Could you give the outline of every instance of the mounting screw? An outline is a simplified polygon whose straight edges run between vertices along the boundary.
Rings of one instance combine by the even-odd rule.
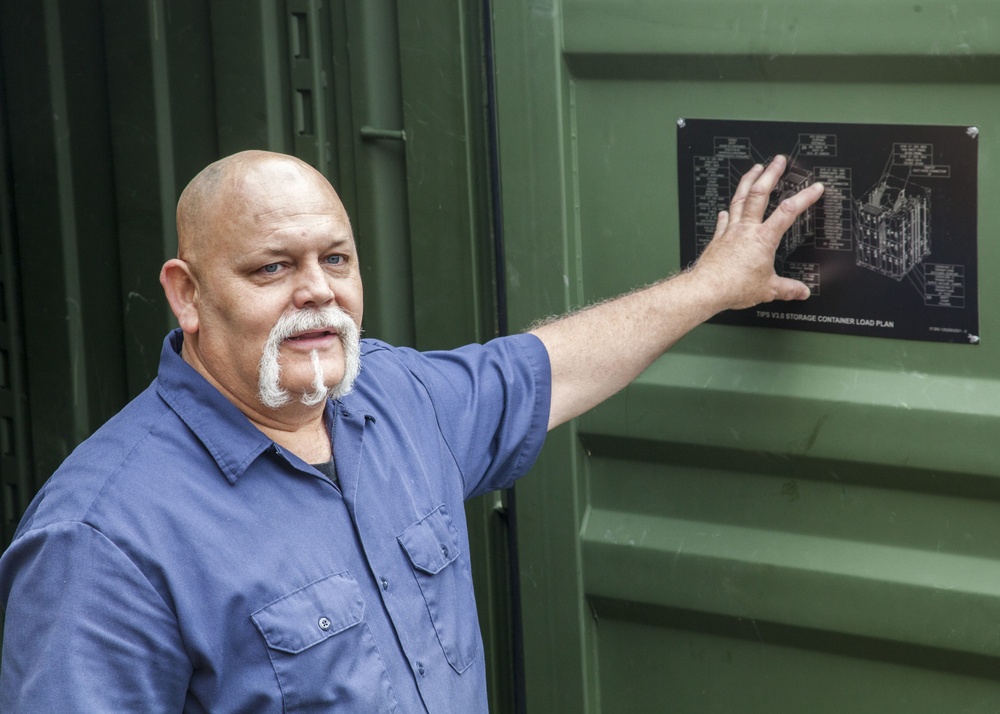
[[[975,139],[979,136],[979,128],[974,126],[967,128],[966,132],[969,137]]]
[[[686,122],[684,118],[679,118],[677,121],[677,126],[680,128],[685,128],[686,124]]]
[[[968,338],[971,344],[979,344],[981,338],[977,335],[968,335]]]

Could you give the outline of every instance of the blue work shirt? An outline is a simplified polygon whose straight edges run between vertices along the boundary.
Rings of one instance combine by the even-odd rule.
[[[73,452],[33,500],[0,564],[0,600],[6,611],[0,691],[0,710],[7,712],[458,712],[486,712],[485,667],[472,587],[464,499],[509,485],[531,466],[545,438],[550,396],[548,355],[537,337],[522,335],[447,352],[421,353],[364,340],[361,372],[353,392],[325,408],[340,486],[261,433],[241,412],[179,356],[182,334],[174,332],[165,340],[158,376],[150,387]]]

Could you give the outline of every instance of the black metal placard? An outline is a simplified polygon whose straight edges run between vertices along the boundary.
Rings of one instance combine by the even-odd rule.
[[[727,209],[740,177],[756,163],[766,163],[778,153],[789,157],[788,168],[772,195],[769,213],[782,199],[815,181],[825,184],[824,196],[795,222],[783,238],[776,257],[776,272],[808,283],[813,294],[806,302],[777,302],[718,315],[712,322],[930,341],[975,344],[979,343],[977,237],[977,127],[775,122],[681,118],[677,123],[681,265],[691,265],[712,237],[718,212]]]

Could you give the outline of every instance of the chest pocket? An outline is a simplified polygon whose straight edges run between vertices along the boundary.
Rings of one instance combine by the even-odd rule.
[[[285,712],[326,710],[336,705],[351,711],[381,712],[394,710],[395,700],[386,670],[371,633],[364,619],[365,603],[357,583],[347,571],[327,576],[288,594],[253,613],[251,618],[268,647],[268,653],[281,688]]]
[[[441,505],[425,517],[405,529],[397,538],[412,566],[439,641],[446,657],[456,672],[462,673],[476,661],[479,648],[478,623],[476,613],[470,563],[459,547],[459,537],[445,506]]]

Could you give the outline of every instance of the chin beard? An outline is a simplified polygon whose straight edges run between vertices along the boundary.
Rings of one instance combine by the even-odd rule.
[[[342,343],[345,358],[344,375],[339,383],[329,388],[325,386],[325,377],[318,352],[314,350],[311,354],[314,375],[311,389],[299,395],[298,401],[307,406],[316,406],[329,398],[336,399],[344,396],[350,392],[360,371],[360,330],[348,314],[336,306],[312,310],[303,310],[281,317],[272,329],[264,347],[259,367],[259,399],[266,407],[277,409],[292,402],[293,396],[280,385],[281,369],[279,358],[280,345],[286,339],[297,332],[328,329],[336,330]]]

